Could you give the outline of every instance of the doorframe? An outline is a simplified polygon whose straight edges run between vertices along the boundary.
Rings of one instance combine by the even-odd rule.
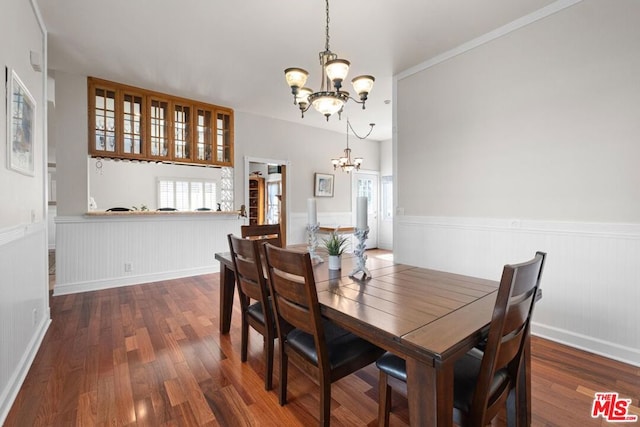
[[[288,219],[290,202],[289,197],[288,185],[290,170],[290,162],[287,160],[281,160],[248,156],[244,156],[244,169],[243,173],[244,193],[243,202],[248,210],[249,202],[249,185],[250,163],[258,163],[279,165],[283,167],[281,173],[282,177],[281,210],[281,217],[284,227],[281,224],[282,236],[282,241],[285,246],[290,226]]]

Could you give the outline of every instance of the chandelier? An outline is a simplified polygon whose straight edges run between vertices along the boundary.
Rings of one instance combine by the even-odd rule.
[[[357,157],[351,158],[351,150],[349,147],[349,130],[351,130],[355,136],[362,140],[367,138],[371,133],[375,124],[371,122],[369,131],[366,135],[362,137],[358,135],[350,124],[349,120],[347,118],[347,146],[344,150],[344,154],[342,157],[331,159],[335,171],[339,166],[344,172],[348,173],[355,169],[355,170],[359,170],[361,166],[363,161],[363,157]]]
[[[342,84],[349,70],[350,62],[344,59],[339,59],[336,54],[332,53],[329,48],[329,1],[326,0],[326,33],[325,50],[319,53],[320,64],[322,68],[321,76],[321,86],[319,91],[315,92],[308,87],[304,87],[309,73],[301,68],[288,68],[284,70],[286,80],[291,89],[294,99],[294,105],[298,105],[303,117],[312,104],[316,110],[325,116],[328,122],[330,116],[336,112],[341,113],[346,102],[351,99],[365,107],[365,103],[376,79],[369,75],[361,75],[352,79],[352,85],[360,100],[350,97],[349,92],[342,90]]]

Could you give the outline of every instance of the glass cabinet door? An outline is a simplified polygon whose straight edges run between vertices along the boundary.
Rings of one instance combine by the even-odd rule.
[[[232,121],[231,114],[218,111],[217,113],[216,128],[216,153],[215,164],[231,165],[233,156],[232,149]]]
[[[169,148],[169,119],[170,115],[169,110],[169,104],[167,101],[155,99],[152,98],[150,102],[150,113],[149,117],[150,121],[150,156],[169,159],[171,154]]]
[[[211,163],[212,161],[213,144],[212,133],[212,119],[213,113],[209,110],[202,109],[198,108],[196,114],[196,160],[205,163]]]
[[[115,108],[116,104],[116,91],[105,88],[96,87],[94,95],[93,122],[93,133],[95,137],[94,142],[93,151],[97,154],[106,153],[116,153],[116,112]]]
[[[142,120],[144,107],[143,106],[143,96],[134,94],[124,93],[122,105],[123,105],[123,140],[122,153],[135,156],[144,154],[143,145],[143,129]]]
[[[191,157],[191,108],[188,106],[174,104],[173,109],[173,124],[174,130],[173,135],[174,159],[179,160],[189,160]]]

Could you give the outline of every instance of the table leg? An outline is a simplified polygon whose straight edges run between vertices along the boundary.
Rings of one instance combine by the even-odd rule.
[[[453,365],[436,368],[432,366],[407,357],[406,361],[407,375],[407,394],[409,410],[410,425],[420,426],[449,427],[453,425]]]
[[[220,282],[220,331],[223,335],[229,333],[230,329],[235,287],[235,276],[234,271],[226,266],[225,264],[221,263]]]

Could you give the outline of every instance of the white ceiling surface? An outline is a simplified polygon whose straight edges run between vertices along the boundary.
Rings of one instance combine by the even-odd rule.
[[[376,81],[365,109],[350,100],[340,122],[335,114],[327,123],[322,115],[311,108],[302,120],[284,79],[284,68],[295,66],[305,68],[310,74],[307,86],[318,91],[320,84],[319,52],[325,49],[325,3],[321,0],[242,0],[236,1],[202,0],[37,0],[48,31],[50,69],[93,76],[228,107],[235,110],[332,130],[345,133],[347,116],[358,133],[366,133],[369,123],[377,123],[370,139],[386,140],[392,137],[392,105],[384,100],[391,100],[394,75],[552,3],[548,0],[336,0],[330,1],[330,49],[340,57],[352,61],[348,80],[359,74],[374,74]]]

